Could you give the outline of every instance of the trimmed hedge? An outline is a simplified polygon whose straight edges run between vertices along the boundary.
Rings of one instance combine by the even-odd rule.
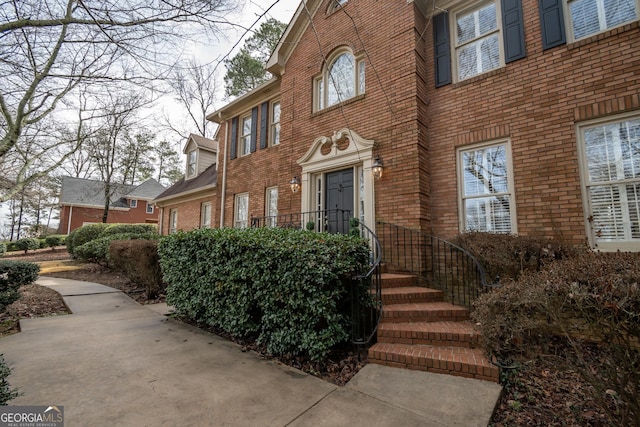
[[[154,299],[160,294],[165,292],[166,286],[162,280],[162,275],[159,263],[158,252],[158,240],[118,240],[110,242],[109,251],[109,262],[111,266],[120,270],[133,282],[143,285],[148,299]]]
[[[275,228],[252,229],[205,229],[172,234],[161,239],[158,249],[164,279],[167,284],[167,303],[175,306],[177,312],[199,322],[207,323],[239,337],[256,336],[259,343],[265,343],[270,354],[305,354],[315,361],[324,358],[332,347],[348,339],[348,289],[352,275],[368,264],[369,254],[367,242],[360,237]]]
[[[126,233],[135,234],[142,234],[157,233],[158,229],[157,225],[155,224],[139,223],[141,224],[111,224],[106,227],[98,237],[104,237],[116,234],[122,234]]]
[[[123,233],[119,234],[113,234],[94,239],[80,246],[75,247],[74,252],[75,256],[84,261],[97,263],[105,265],[109,264],[109,246],[112,241],[121,240],[134,240],[138,239],[157,240],[160,236],[154,233],[147,233],[143,234],[137,233]]]
[[[87,224],[73,231],[67,239],[67,251],[73,255],[77,255],[75,252],[75,248],[79,247],[93,240],[98,238],[101,234],[109,225],[102,223],[96,223],[94,224]]]
[[[6,243],[2,242],[0,242],[0,256],[3,256],[7,251],[7,247]]]
[[[67,236],[65,235],[50,235],[45,238],[45,242],[47,246],[52,248],[53,249],[57,246],[65,245],[65,241]]]
[[[37,279],[40,268],[37,264],[33,263],[20,261],[0,260],[0,312],[4,311],[5,307],[19,298],[19,287],[25,285],[32,283]]]

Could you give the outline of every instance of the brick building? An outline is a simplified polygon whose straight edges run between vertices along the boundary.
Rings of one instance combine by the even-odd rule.
[[[207,116],[220,125],[216,138],[220,141],[219,182],[215,202],[217,224],[230,227],[250,225],[252,218],[331,209],[346,209],[373,229],[376,221],[389,222],[445,238],[467,229],[552,237],[577,244],[585,241],[602,250],[640,250],[640,1],[596,0],[484,1],[368,0],[308,0],[301,3],[266,67],[275,78]],[[375,180],[371,170],[376,160],[384,165],[382,177]],[[291,192],[289,183],[294,179],[300,182],[300,192]]]
[[[103,222],[103,218],[105,202],[105,183],[101,181],[69,177],[62,177],[60,201],[60,221],[58,233],[66,234],[86,224]],[[137,186],[133,185],[111,184],[111,191],[107,223],[158,223],[158,213],[152,200],[166,188],[154,179],[150,179]]]
[[[191,133],[182,152],[186,155],[185,170],[185,176],[173,185],[157,196],[154,202],[160,210],[160,234],[168,234],[180,230],[186,231],[198,228],[207,228],[217,226],[214,222],[217,217],[216,205],[217,185],[217,141],[197,135]]]

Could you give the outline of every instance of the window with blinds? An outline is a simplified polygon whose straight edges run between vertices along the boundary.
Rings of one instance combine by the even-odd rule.
[[[592,35],[637,19],[638,15],[637,8],[637,0],[575,0],[567,2],[568,6],[573,34],[573,39],[577,40]]]
[[[589,199],[587,216],[591,230],[591,241],[594,246],[611,246],[610,249],[626,249],[614,243],[640,243],[640,117],[580,128],[580,134],[582,142],[583,158],[582,168],[584,177],[585,193]]]
[[[267,218],[267,226],[271,227],[275,227],[277,225],[278,207],[277,209],[278,201],[278,187],[271,187],[266,189],[265,204],[265,215]]]
[[[248,225],[248,211],[249,195],[246,193],[242,194],[235,195],[234,228],[246,228]]]
[[[479,146],[474,148],[459,150],[460,195],[461,221],[464,231],[479,231],[501,233],[515,233],[515,207],[513,197],[510,149],[507,141],[495,144]]]

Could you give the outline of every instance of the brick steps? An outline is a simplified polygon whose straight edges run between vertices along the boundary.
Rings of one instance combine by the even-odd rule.
[[[416,276],[399,273],[382,273],[382,292],[383,310],[382,317],[377,333],[377,343],[369,349],[369,361],[373,363],[479,379],[497,382],[499,377],[499,369],[488,361],[480,348],[480,336],[469,321],[469,310],[443,301],[444,295],[442,291],[416,286]]]
[[[498,368],[490,363],[485,357],[482,350],[469,348],[450,346],[439,346],[413,345],[389,343],[377,343],[368,350],[369,362],[383,364],[388,366],[405,368],[485,380],[497,382],[499,374]]]
[[[469,313],[466,308],[457,306],[446,302],[432,302],[430,303],[394,304],[383,305],[383,311],[382,322],[423,322],[446,321],[464,321],[469,319]]]
[[[472,348],[480,346],[480,336],[471,323],[467,322],[421,322],[419,323],[383,323],[379,325],[378,332],[378,342],[419,345],[432,345],[455,346]]]

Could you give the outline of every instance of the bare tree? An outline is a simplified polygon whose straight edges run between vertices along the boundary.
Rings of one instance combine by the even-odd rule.
[[[187,122],[181,127],[177,127],[173,118],[165,117],[165,121],[170,129],[180,136],[185,141],[195,128],[198,134],[205,137],[211,137],[213,133],[213,124],[206,119],[207,110],[213,107],[218,89],[216,83],[216,68],[210,64],[202,64],[192,59],[186,68],[175,71],[172,78],[168,82],[175,97],[180,106],[185,108],[187,115]]]
[[[112,82],[124,82],[154,89],[158,79],[168,76],[173,65],[183,59],[174,53],[182,51],[180,41],[197,36],[214,35],[226,26],[234,26],[224,16],[236,8],[237,0],[107,0],[97,1],[75,0],[21,0],[1,2],[0,14],[0,165],[4,165],[4,159],[19,149],[26,132],[63,108],[70,95],[78,91],[86,93],[88,87],[95,96],[104,96]],[[27,167],[33,174],[2,170],[0,175],[12,174],[12,184],[0,192],[0,202],[9,199],[31,181],[43,176],[57,166],[55,162],[42,166],[31,160],[34,167]],[[69,154],[58,150],[62,146],[51,147],[52,140],[47,140],[39,147],[41,152],[65,156]]]
[[[112,94],[103,101],[100,108],[102,113],[100,126],[98,130],[87,142],[88,151],[97,169],[104,184],[104,193],[105,203],[102,220],[103,224],[107,222],[109,210],[113,195],[117,187],[116,182],[118,174],[119,162],[118,147],[126,136],[136,125],[136,114],[140,108],[146,104],[145,99],[139,94]]]

